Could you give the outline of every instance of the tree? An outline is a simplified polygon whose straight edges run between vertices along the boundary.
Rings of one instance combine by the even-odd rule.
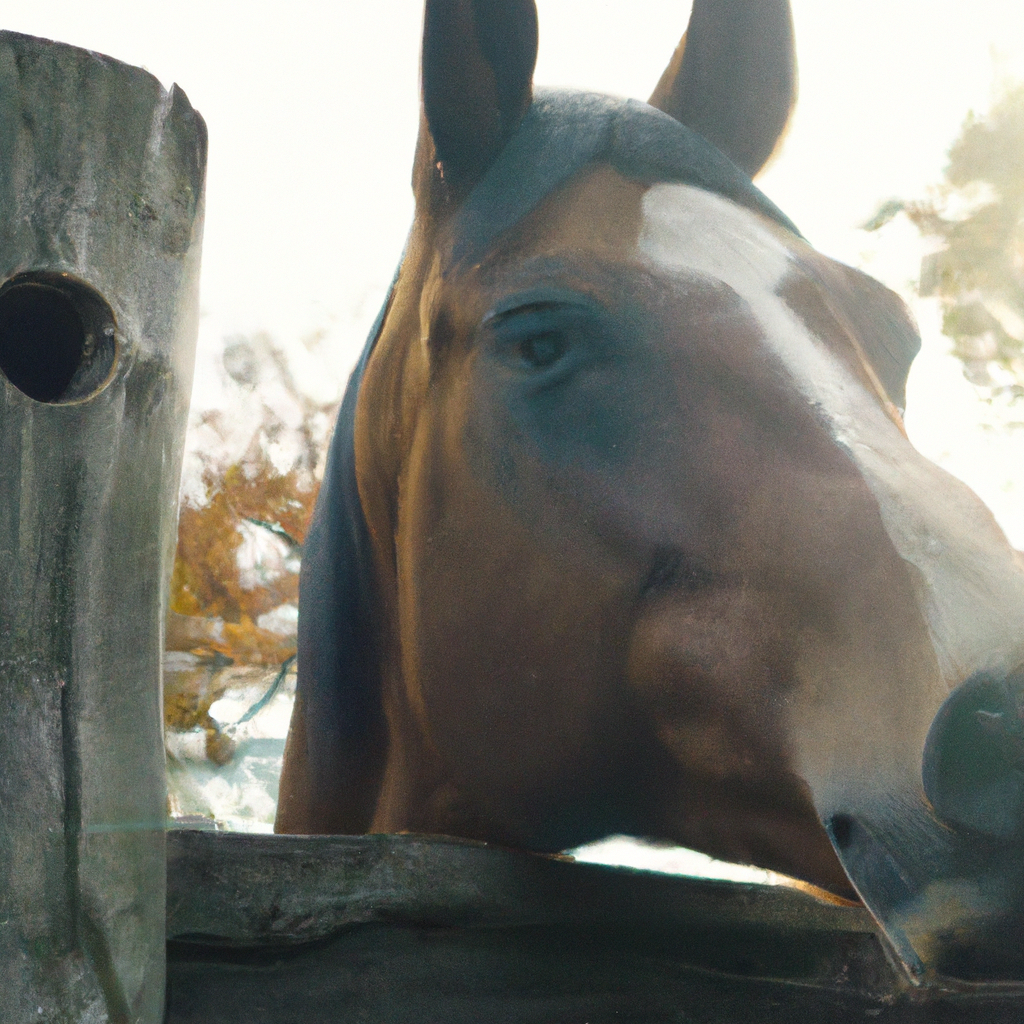
[[[874,231],[902,210],[923,235],[934,240],[939,247],[922,261],[919,291],[922,296],[938,296],[943,306],[943,332],[951,339],[969,380],[995,393],[1017,398],[1024,396],[1024,85],[1006,92],[985,118],[970,114],[949,153],[949,162],[942,182],[929,200],[913,202],[891,201],[883,205],[866,227]]]
[[[259,451],[248,460],[230,465],[224,473],[206,475],[207,500],[200,506],[185,504],[180,513],[177,555],[172,577],[170,611],[173,617],[168,626],[168,648],[213,654],[248,664],[278,664],[295,653],[294,638],[258,626],[260,617],[283,605],[298,602],[298,563],[304,531],[318,490],[314,482],[303,482],[295,470],[282,474],[275,470],[264,452]],[[242,524],[250,524],[279,538],[290,551],[282,568],[245,579],[237,556],[243,541]],[[216,624],[205,629],[194,623],[180,622],[179,618],[204,620]]]
[[[201,467],[202,493],[185,496],[180,511],[177,549],[171,584],[165,650],[187,654],[203,671],[182,673],[165,690],[165,722],[169,729],[186,732],[198,726],[207,732],[207,755],[218,764],[230,759],[234,747],[209,716],[209,708],[224,690],[218,670],[226,665],[287,666],[296,654],[295,618],[302,543],[319,487],[319,477],[337,405],[317,403],[301,393],[293,381],[283,354],[264,334],[251,339],[229,339],[224,351],[224,370],[241,390],[236,400],[251,402],[262,374],[270,373],[291,403],[291,427],[267,404],[241,458],[225,459],[225,446],[216,444],[191,454]],[[195,425],[207,440],[226,437],[224,412],[214,411],[200,416]],[[269,542],[273,557],[241,558],[245,544],[261,538]],[[273,627],[267,619],[289,609],[293,616]],[[285,469],[271,455],[286,450]]]

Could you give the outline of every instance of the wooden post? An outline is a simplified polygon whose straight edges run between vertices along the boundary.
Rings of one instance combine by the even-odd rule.
[[[161,1022],[165,979],[166,788],[163,753],[160,665],[165,596],[174,551],[177,489],[196,338],[206,145],[205,125],[178,87],[166,91],[151,74],[90,52],[9,32],[0,32],[0,918],[0,1022]]]

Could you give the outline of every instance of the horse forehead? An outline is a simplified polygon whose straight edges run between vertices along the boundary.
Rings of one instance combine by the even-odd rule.
[[[791,268],[790,249],[777,230],[750,211],[726,198],[691,185],[676,183],[661,183],[649,187],[643,196],[638,251],[643,260],[670,272],[699,274],[720,280],[746,299],[753,293],[776,293]]]
[[[845,447],[854,439],[851,432],[864,431],[900,436],[877,392],[865,386],[833,350],[844,338],[814,335],[797,312],[786,302],[786,285],[801,273],[795,250],[806,244],[724,197],[684,184],[653,184],[642,199],[642,219],[637,246],[638,260],[660,276],[691,278],[696,275],[728,286],[744,303],[760,329],[761,344],[788,377],[791,386],[816,409],[838,443]]]
[[[801,316],[785,301],[786,285],[801,272],[793,251],[804,242],[785,234],[750,211],[721,196],[684,184],[655,184],[644,193],[637,249],[638,261],[662,277],[692,280],[694,276],[725,285],[741,299],[759,328],[762,347],[788,378],[790,387],[803,397],[817,412],[838,444],[847,448],[851,431],[890,432],[895,427],[875,392],[865,387],[831,348],[843,339],[812,335]]]
[[[848,455],[872,494],[887,535],[898,554],[914,571],[915,591],[945,678],[951,686],[982,668],[1010,669],[1024,654],[1024,641],[1006,625],[1024,613],[1024,574],[989,511],[970,491],[919,454],[890,416],[878,392],[854,374],[832,347],[843,343],[843,337],[814,334],[785,299],[787,283],[800,272],[796,258],[804,244],[735,203],[685,184],[652,185],[643,198],[643,220],[638,243],[638,256],[658,274],[705,275],[725,283],[743,299],[760,328],[761,343],[793,388],[812,408],[833,442]],[[962,583],[967,579],[985,579],[986,601]]]

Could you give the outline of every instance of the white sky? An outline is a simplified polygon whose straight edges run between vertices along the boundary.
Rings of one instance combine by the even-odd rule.
[[[207,120],[211,135],[200,346],[195,403],[200,409],[224,401],[223,380],[216,364],[224,336],[267,329],[292,354],[302,384],[325,399],[338,391],[389,283],[411,216],[409,173],[417,119],[417,63],[422,0],[234,2],[223,0],[33,0],[32,4],[0,0],[0,26],[84,46],[150,69],[167,84],[178,81]],[[820,249],[868,270],[907,294],[921,253],[910,231],[897,223],[877,237],[855,230],[889,196],[918,197],[941,176],[946,151],[969,109],[985,111],[1001,78],[1024,79],[1024,5],[1018,0],[793,0],[801,77],[801,101],[783,153],[759,183]],[[647,97],[678,40],[688,16],[687,0],[538,0],[542,38],[537,81]],[[935,310],[916,302],[927,344],[912,381],[909,423],[920,448],[969,480],[993,506],[1019,546],[1024,546],[1024,431],[1007,438],[999,410],[980,410],[937,334]]]

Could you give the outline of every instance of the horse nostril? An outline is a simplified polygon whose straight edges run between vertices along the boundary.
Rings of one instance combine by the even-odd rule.
[[[848,848],[853,838],[855,820],[847,814],[836,814],[831,817],[825,825],[838,851],[843,851]]]
[[[646,579],[641,591],[644,595],[660,591],[674,589],[690,592],[696,592],[709,586],[713,579],[711,572],[677,549],[659,548],[655,553]]]
[[[937,817],[947,824],[967,828],[995,838],[1008,838],[1024,830],[1024,666],[1004,678],[985,672],[975,674],[949,696],[936,715],[926,740],[922,768],[923,787]]]

